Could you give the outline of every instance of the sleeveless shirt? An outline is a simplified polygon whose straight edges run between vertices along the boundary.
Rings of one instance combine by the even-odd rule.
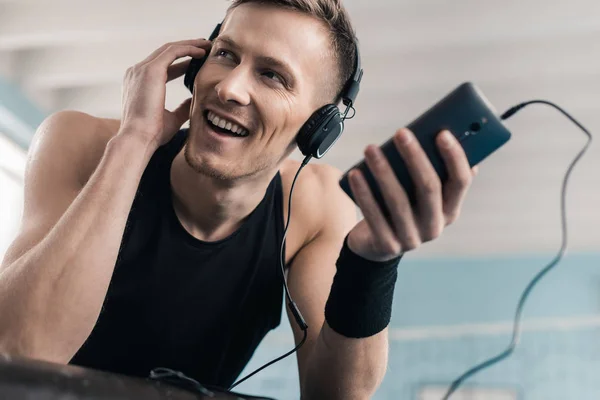
[[[185,144],[187,133],[185,129],[178,132],[171,141],[157,150],[143,173],[127,222],[116,264],[102,310],[90,336],[71,361],[72,364],[145,378],[153,368],[164,367],[180,371],[206,385],[229,387],[239,375],[266,334],[279,325],[282,311],[283,290],[279,262],[280,247],[284,228],[282,186],[279,172],[271,181],[261,202],[244,221],[241,227],[227,238],[214,242],[197,240],[182,227],[173,209],[170,176],[171,163]]]

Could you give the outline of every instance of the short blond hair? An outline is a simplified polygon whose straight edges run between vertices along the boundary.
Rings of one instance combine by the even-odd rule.
[[[332,93],[326,95],[335,101],[339,100],[339,96],[345,84],[351,77],[354,71],[354,67],[356,55],[355,46],[357,42],[356,35],[351,23],[350,18],[345,8],[342,4],[341,0],[231,0],[232,3],[228,9],[228,11],[233,9],[243,4],[253,3],[273,6],[295,11],[312,16],[325,23],[331,36],[331,46],[332,53],[336,58],[336,62],[338,66],[337,77],[337,81],[330,85]]]

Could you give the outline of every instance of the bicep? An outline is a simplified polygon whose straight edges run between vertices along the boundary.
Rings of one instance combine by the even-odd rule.
[[[356,208],[352,202],[339,187],[335,178],[335,185],[331,189],[331,193],[324,197],[327,201],[327,206],[324,210],[323,225],[318,235],[302,248],[295,257],[289,270],[287,279],[290,293],[309,327],[307,341],[298,352],[298,362],[301,379],[311,351],[319,335],[324,322],[324,310],[336,270],[335,265],[345,238],[356,222]],[[296,343],[299,343],[304,336],[288,308],[288,315]]]
[[[8,248],[2,262],[3,267],[15,262],[43,239],[61,217],[76,197],[83,186],[84,175],[90,171],[91,165],[97,157],[93,148],[98,140],[93,137],[96,132],[95,118],[82,113],[72,112],[59,112],[48,117],[38,128],[29,150],[24,180],[24,196],[23,215],[17,236]]]

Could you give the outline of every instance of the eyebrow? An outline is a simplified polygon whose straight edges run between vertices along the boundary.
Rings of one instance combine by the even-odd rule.
[[[288,85],[293,86],[296,80],[293,68],[286,62],[269,56],[259,55],[256,58],[260,64],[266,65],[280,70],[286,75],[286,80],[288,81]],[[232,48],[233,50],[237,51],[241,51],[241,46],[238,45],[234,40],[227,36],[218,36],[212,44],[221,42]]]

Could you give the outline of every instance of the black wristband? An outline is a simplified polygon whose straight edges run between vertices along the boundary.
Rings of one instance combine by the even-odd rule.
[[[374,335],[382,331],[390,322],[394,289],[397,276],[397,267],[402,255],[386,262],[376,262],[365,259],[351,251],[348,246],[346,237],[336,264],[337,270],[325,308],[325,318],[330,327],[339,334],[352,338],[362,338]]]

